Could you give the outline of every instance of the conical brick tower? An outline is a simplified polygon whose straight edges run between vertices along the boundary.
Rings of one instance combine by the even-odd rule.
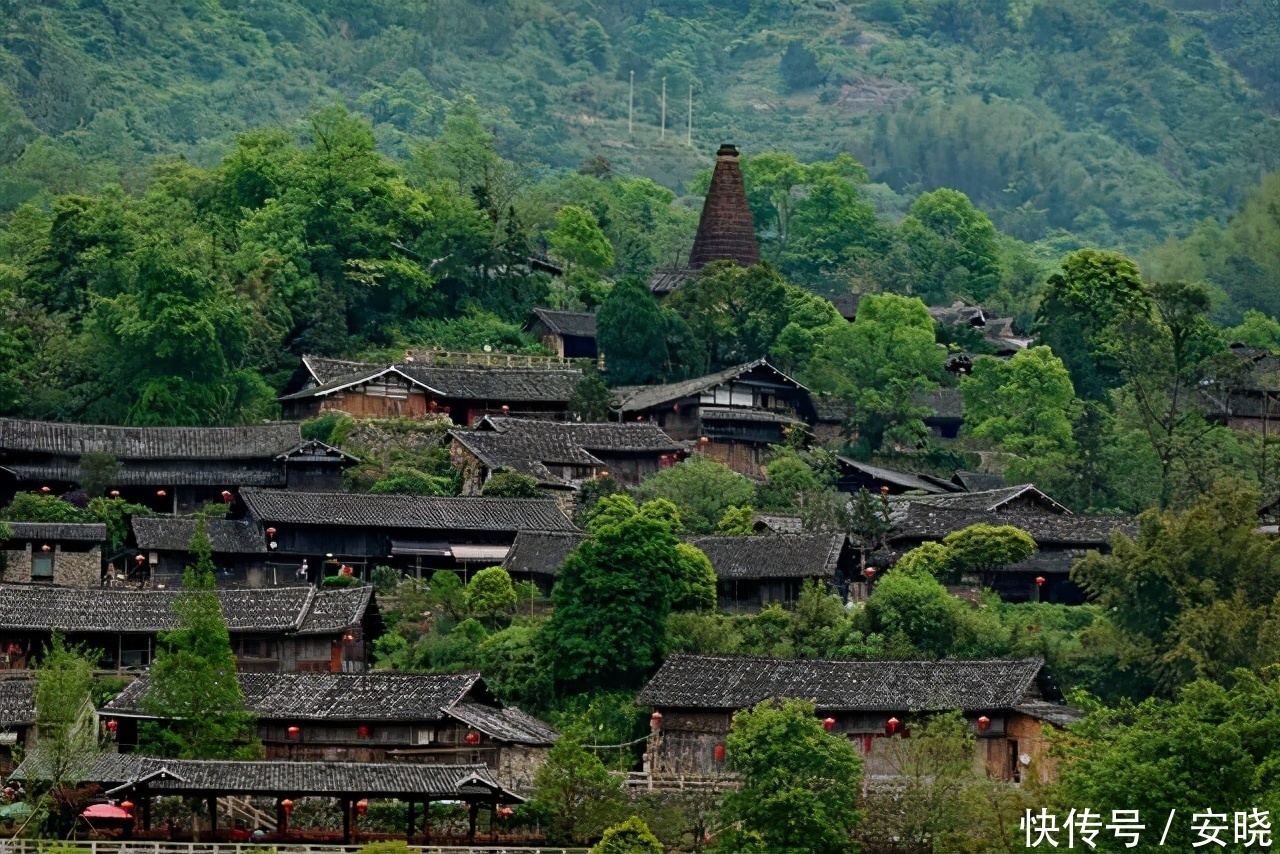
[[[743,266],[751,266],[759,262],[759,249],[739,163],[739,150],[731,144],[722,144],[717,152],[717,158],[689,261],[689,268],[697,269],[717,260],[732,260]]]

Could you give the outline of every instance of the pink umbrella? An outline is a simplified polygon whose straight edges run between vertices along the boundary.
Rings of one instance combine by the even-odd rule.
[[[130,814],[121,807],[109,804],[94,804],[85,809],[81,814],[82,817],[88,819],[103,819],[126,820],[131,818]]]

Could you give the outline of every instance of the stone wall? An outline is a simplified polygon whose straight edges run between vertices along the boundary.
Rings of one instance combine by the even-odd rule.
[[[537,771],[547,759],[549,748],[505,745],[500,748],[498,759],[498,767],[494,769],[500,782],[520,794],[530,794],[534,786],[534,777]]]
[[[54,545],[53,550],[53,574],[52,583],[61,586],[86,588],[100,586],[102,577],[102,559],[100,547],[95,545],[87,551],[64,551],[61,545]],[[28,543],[23,550],[3,550],[3,562],[4,568],[2,580],[6,583],[32,583],[33,547]]]

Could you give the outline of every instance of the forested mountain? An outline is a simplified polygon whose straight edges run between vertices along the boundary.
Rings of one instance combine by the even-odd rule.
[[[472,94],[496,131],[499,152],[530,167],[574,167],[597,156],[621,173],[646,176],[681,192],[716,144],[730,138],[749,152],[784,149],[807,161],[846,150],[868,167],[880,209],[898,215],[919,191],[945,186],[965,191],[1006,232],[1026,241],[1054,237],[1061,250],[1083,244],[1137,248],[1186,233],[1202,217],[1224,218],[1279,155],[1275,39],[1280,19],[1275,0],[817,0],[677,0],[466,2],[462,0],[223,0],[214,3],[155,0],[2,0],[0,9],[0,209],[113,180],[137,188],[155,156],[179,154],[206,166],[228,151],[235,133],[265,124],[290,124],[339,98],[370,119],[382,149],[399,157],[443,126],[446,104]],[[634,130],[628,133],[628,85],[635,72]],[[660,130],[662,80],[668,93],[666,139]],[[693,146],[685,146],[690,93],[693,101]]]

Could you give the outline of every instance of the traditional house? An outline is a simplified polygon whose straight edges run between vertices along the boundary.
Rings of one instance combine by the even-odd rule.
[[[865,488],[870,493],[896,495],[908,492],[916,492],[926,494],[943,494],[960,491],[960,487],[937,479],[907,473],[865,463],[842,456],[836,457],[840,475],[836,485],[841,492],[854,493]]]
[[[1267,436],[1276,430],[1276,423],[1280,416],[1280,356],[1261,349],[1235,344],[1230,349],[1236,359],[1234,364],[1211,382],[1201,385],[1198,390],[1208,418],[1232,428],[1252,430]]]
[[[324,575],[335,575],[342,563],[350,566],[361,576],[377,565],[392,565],[419,576],[437,569],[457,569],[464,573],[503,562],[519,530],[572,531],[576,529],[553,500],[473,497],[441,497],[389,494],[308,493],[247,489],[242,493],[247,519],[263,528],[268,537],[269,564],[317,581]]]
[[[713,536],[690,538],[688,542],[703,551],[709,559],[716,574],[719,607],[727,611],[756,610],[772,604],[790,605],[798,600],[802,585],[809,580],[820,582],[825,586],[843,590],[847,584],[850,568],[850,555],[845,534],[839,533],[803,533],[772,536]]]
[[[894,763],[893,741],[930,713],[961,711],[977,739],[974,761],[992,778],[1016,783],[1033,777],[1046,781],[1054,775],[1043,725],[1061,726],[1077,716],[1073,709],[1045,699],[1043,689],[1056,696],[1043,674],[1040,659],[964,661],[840,661],[673,654],[637,696],[636,701],[655,710],[644,766],[653,779],[694,781],[726,776],[724,741],[734,713],[765,700],[798,698],[810,701],[830,731],[846,736],[862,752],[867,782],[888,782],[904,773]]]
[[[914,395],[912,402],[929,410],[922,420],[935,438],[945,440],[958,438],[964,419],[963,397],[959,388],[940,388],[932,391]]]
[[[550,592],[560,568],[569,554],[582,543],[586,535],[580,532],[550,531],[534,531],[524,530],[517,533],[515,540],[502,565],[513,578],[532,581],[544,592]]]
[[[546,308],[534,308],[533,313],[534,317],[529,330],[561,359],[597,358],[596,325],[596,314],[592,312],[559,311]]]
[[[7,776],[14,766],[15,753],[33,747],[35,727],[35,681],[27,676],[5,676],[0,673],[0,776]],[[0,649],[0,663],[7,657]]]
[[[659,299],[667,295],[695,276],[698,270],[715,261],[730,260],[743,267],[749,267],[759,263],[759,248],[739,162],[739,151],[734,145],[722,144],[716,154],[716,162],[702,210],[693,246],[687,263],[657,269],[649,280],[650,291]]]
[[[317,589],[308,585],[262,589],[222,589],[217,592],[241,671],[247,672],[341,672],[365,670],[368,659],[368,644],[382,629],[368,585],[342,589]],[[24,670],[46,648],[54,631],[64,634],[69,642],[102,651],[101,667],[121,672],[141,670],[149,666],[154,656],[157,634],[177,628],[178,618],[174,605],[181,591],[146,589],[86,589],[28,585],[0,585],[0,650],[6,651],[11,669]]]
[[[0,464],[9,474],[8,492],[40,490],[63,492],[80,487],[87,476],[103,483],[124,498],[162,512],[175,513],[196,508],[204,502],[222,500],[222,492],[248,486],[308,489],[340,487],[343,468],[355,460],[319,442],[304,442],[296,423],[279,423],[237,427],[117,427],[0,419]]]
[[[109,541],[105,524],[78,523],[2,522],[0,528],[7,526],[11,532],[9,538],[0,542],[0,582],[8,584],[40,583],[76,587],[98,587],[103,581],[103,551]]]
[[[462,495],[478,495],[491,475],[500,468],[535,477],[541,487],[556,490],[574,490],[585,481],[606,473],[624,484],[635,486],[646,476],[678,462],[684,455],[684,448],[654,424],[557,422],[489,416],[479,423],[474,431],[451,431],[453,464],[463,473]]]
[[[501,708],[478,673],[430,674],[372,672],[359,674],[315,673],[257,673],[238,676],[248,711],[256,716],[258,733],[268,758],[298,761],[378,762],[401,761],[431,764],[485,764],[506,785],[521,792],[532,789],[533,776],[558,734],[546,724],[514,707]],[[116,736],[120,751],[131,751],[137,743],[137,720],[149,718],[142,704],[149,684],[146,676],[137,679],[101,710],[100,716],[117,721]]]
[[[296,569],[283,570],[269,562],[267,540],[261,525],[251,520],[208,519],[205,523],[205,533],[211,543],[218,583],[256,587],[298,583]],[[160,587],[179,586],[186,566],[192,562],[190,547],[198,525],[197,519],[159,516],[137,516],[132,518],[131,525],[138,553],[143,559],[140,563],[152,584]]]
[[[1010,525],[1025,531],[1037,544],[1039,552],[1027,561],[988,569],[977,580],[1010,601],[1044,601],[1073,604],[1084,602],[1084,594],[1069,577],[1072,566],[1090,551],[1108,552],[1113,534],[1136,535],[1136,523],[1130,515],[1075,515],[1031,484],[984,491],[938,495],[905,495],[889,498],[890,517],[895,529],[888,537],[895,554],[900,554],[925,542],[939,541],[949,534],[975,524]]]
[[[457,425],[472,426],[488,414],[500,414],[557,419],[567,419],[569,402],[582,376],[581,370],[568,368],[496,367],[433,364],[407,361],[396,365],[379,365],[306,356],[302,360],[307,372],[302,389],[280,399],[287,418],[303,419],[334,410],[360,417],[421,417],[446,414]]]
[[[661,385],[614,388],[614,412],[619,421],[654,423],[675,439],[698,443],[699,451],[746,475],[759,478],[771,445],[782,443],[789,428],[807,429],[818,417],[807,388],[761,359],[683,382]]]

